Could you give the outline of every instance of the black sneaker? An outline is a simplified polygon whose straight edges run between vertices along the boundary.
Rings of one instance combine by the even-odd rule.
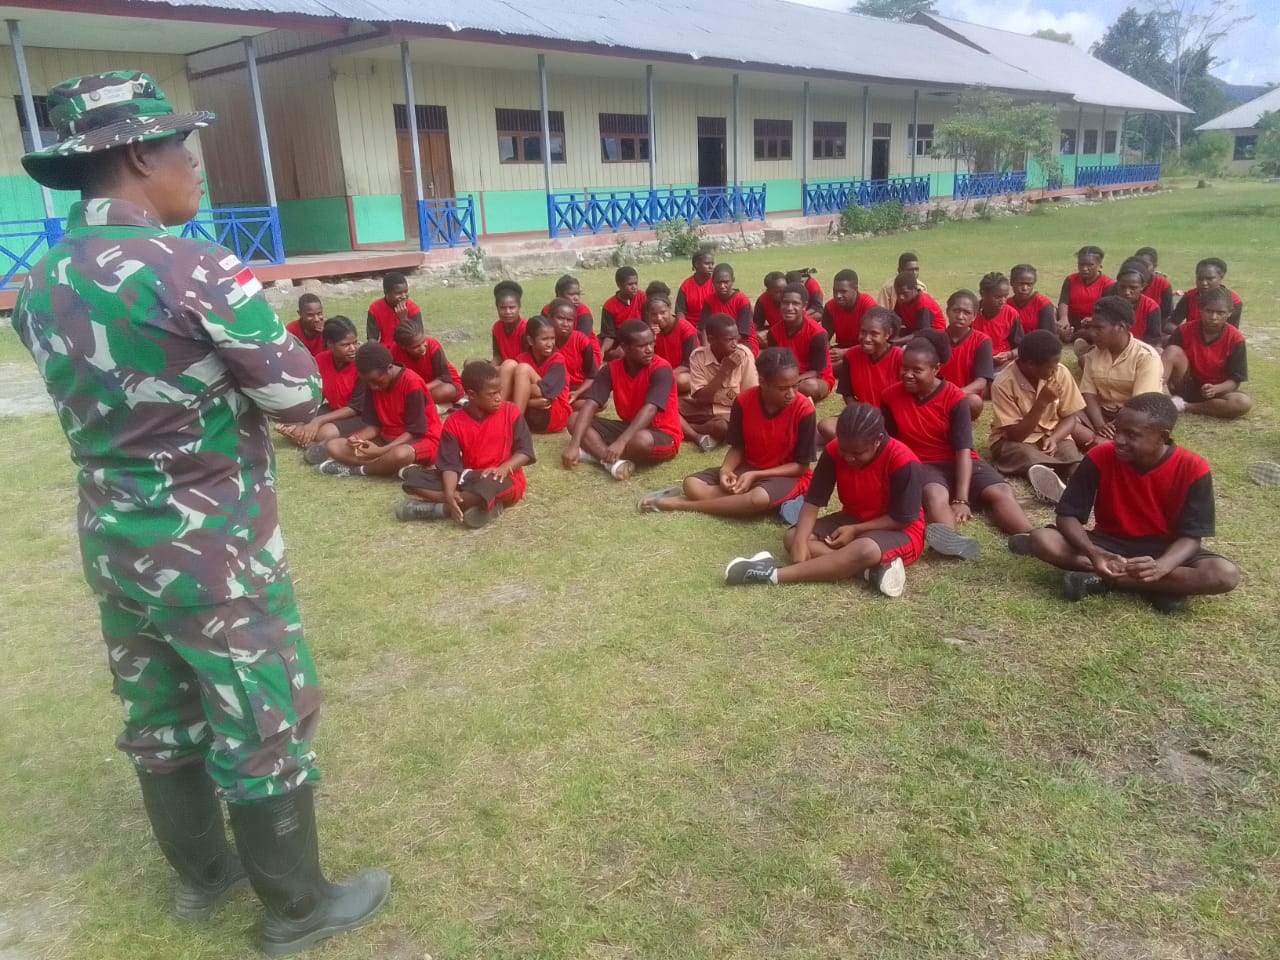
[[[318,466],[328,459],[327,444],[325,441],[317,441],[307,446],[303,453],[303,460],[306,465]]]
[[[1072,601],[1081,601],[1089,596],[1106,594],[1112,591],[1112,585],[1107,581],[1098,575],[1083,571],[1072,571],[1064,574],[1062,585],[1062,593],[1065,599]]]
[[[1189,602],[1186,597],[1167,594],[1149,594],[1145,598],[1154,611],[1166,615],[1174,615],[1185,611]]]
[[[1015,555],[1022,556],[1027,556],[1031,554],[1031,533],[1025,532],[1012,535],[1007,539],[1007,547],[1009,551]]]
[[[927,524],[925,535],[926,543],[935,551],[945,556],[951,556],[966,560],[976,560],[980,552],[980,544],[976,539],[959,534],[951,527],[938,523]]]
[[[444,519],[446,515],[444,504],[424,501],[417,499],[406,499],[396,506],[395,511],[396,518],[402,521],[425,520],[435,520]]]
[[[503,503],[495,503],[493,507],[489,509],[482,507],[470,507],[463,512],[463,522],[466,527],[473,530],[481,528],[501,516],[505,509]]]
[[[777,566],[771,554],[766,551],[749,558],[737,557],[727,565],[725,572],[725,584],[730,585],[775,584]]]

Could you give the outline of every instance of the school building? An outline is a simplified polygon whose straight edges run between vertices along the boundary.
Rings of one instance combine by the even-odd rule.
[[[1196,128],[1196,132],[1226,131],[1233,137],[1233,146],[1230,168],[1233,173],[1244,174],[1250,172],[1255,163],[1255,155],[1259,134],[1258,125],[1264,115],[1270,112],[1280,111],[1280,87],[1277,87],[1212,119]]]
[[[219,121],[193,139],[208,182],[208,207],[186,230],[231,244],[247,259],[274,263],[302,255],[465,246],[521,236],[570,242],[583,234],[647,231],[666,219],[694,219],[710,224],[834,215],[848,203],[904,202],[1144,184],[1158,180],[1160,167],[1123,148],[1126,120],[1141,113],[1191,111],[1071,46],[930,16],[899,24],[772,0],[672,0],[659,4],[602,0],[587,7],[567,0],[450,3],[418,0],[0,0],[8,27],[0,53],[0,87],[13,105],[0,111],[0,276],[11,285],[56,233],[72,197],[42,192],[21,171],[19,156],[37,138],[52,138],[42,94],[60,79],[115,67],[151,72],[179,109],[215,110]],[[1060,170],[1051,178],[1033,163],[1004,171],[969,170],[932,154],[934,131],[964,92],[978,86],[1058,107],[1061,119]]]

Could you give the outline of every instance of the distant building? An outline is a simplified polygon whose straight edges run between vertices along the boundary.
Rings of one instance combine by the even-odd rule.
[[[1196,128],[1197,132],[1204,131],[1228,131],[1234,138],[1231,166],[1232,172],[1246,173],[1253,165],[1258,136],[1257,125],[1266,112],[1280,111],[1280,87],[1276,87],[1251,100],[1238,106]]]

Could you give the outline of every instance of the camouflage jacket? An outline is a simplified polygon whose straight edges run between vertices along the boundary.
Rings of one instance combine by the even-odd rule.
[[[66,234],[30,274],[14,309],[13,325],[39,367],[78,466],[80,540],[85,578],[96,593],[124,596],[146,604],[201,606],[257,593],[287,572],[276,506],[274,457],[267,416],[289,422],[305,421],[315,413],[320,393],[316,368],[306,349],[293,338],[261,295],[259,282],[228,250],[211,243],[174,237],[142,209],[123,200],[80,201],[70,212]]]

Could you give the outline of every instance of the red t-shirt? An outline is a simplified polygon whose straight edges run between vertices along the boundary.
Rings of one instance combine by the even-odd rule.
[[[1190,321],[1199,320],[1201,316],[1199,301],[1200,291],[1198,287],[1193,287],[1184,294],[1183,301],[1185,305],[1186,320]],[[1239,295],[1231,291],[1233,303],[1237,308],[1243,303]]]
[[[773,346],[788,348],[798,360],[801,374],[816,373],[829,387],[834,386],[835,380],[830,361],[829,344],[825,330],[817,322],[804,314],[801,326],[795,335],[788,334],[782,321],[770,327],[770,338]]]
[[[294,320],[286,325],[286,330],[302,343],[314,358],[326,349],[322,331],[312,338],[308,339],[305,335],[300,320]]]
[[[972,422],[965,395],[958,386],[943,380],[930,397],[922,401],[908,393],[900,382],[887,388],[882,397],[881,404],[889,434],[902,440],[923,463],[952,463],[958,450],[968,449],[972,459],[979,459],[972,441]]]
[[[382,438],[388,442],[405,433],[421,437],[413,442],[417,461],[428,462],[434,459],[441,436],[441,422],[423,379],[412,370],[404,369],[397,377],[388,391],[365,390],[363,394],[365,399],[364,408],[360,411],[366,422],[378,427]]]
[[[636,319],[643,319],[643,307],[647,301],[645,293],[641,290],[628,304],[621,301],[617,295],[608,299],[603,306],[601,311],[600,338],[617,339],[617,329],[625,322]]]
[[[754,357],[759,355],[759,344],[754,321],[754,307],[749,297],[735,289],[727,302],[721,300],[715,291],[705,300],[697,329],[702,330],[707,319],[714,315],[724,315],[734,318],[737,323],[741,342],[750,348]]]
[[[831,337],[835,346],[842,348],[855,347],[859,342],[861,320],[866,311],[877,305],[875,298],[866,293],[860,293],[852,309],[845,311],[834,298],[828,301],[824,308],[822,325]]]
[[[599,367],[600,362],[599,343],[594,337],[588,338],[575,329],[563,345],[556,348],[560,352],[568,375],[570,387],[575,388],[586,380],[594,377]]]
[[[900,346],[892,346],[885,354],[874,360],[859,347],[852,348],[845,355],[845,363],[840,380],[839,391],[841,396],[879,407],[884,391],[891,385],[899,382],[903,351]]]
[[[1026,304],[1020,306],[1011,299],[1005,305],[1011,307],[1018,313],[1023,333],[1036,329],[1056,330],[1056,311],[1050,298],[1038,292],[1034,292]]]
[[[922,551],[925,525],[922,504],[922,482],[918,458],[905,444],[889,437],[872,462],[861,468],[849,465],[839,456],[838,440],[829,441],[820,457],[806,501],[820,507],[829,502],[833,488],[840,501],[841,512],[861,522],[867,522],[886,515],[906,525],[903,531],[911,541],[912,549],[900,555],[906,563],[913,562]]]
[[[366,339],[373,340],[376,332],[376,339],[389,348],[394,344],[394,333],[400,321],[393,308],[386,302],[385,298],[380,298],[371,304],[368,311]],[[421,329],[421,310],[411,299],[406,301],[407,311],[407,320],[412,321],[416,320],[419,329]]]
[[[523,419],[519,409],[509,401],[503,401],[495,412],[479,421],[466,409],[456,410],[445,421],[442,433],[456,443],[463,468],[473,470],[484,470],[496,467],[510,459],[516,447],[517,421]],[[522,467],[511,473],[512,488],[496,498],[507,504],[518,502],[527,488],[527,480]],[[532,453],[531,447],[526,453]]]
[[[519,363],[527,364],[534,368],[540,378],[540,389],[544,398],[552,399],[552,404],[547,410],[550,419],[545,433],[558,433],[564,429],[572,412],[569,396],[570,389],[567,369],[562,353],[556,349],[542,364],[538,364],[530,353],[525,352],[516,357]]]
[[[686,320],[682,319],[677,321],[669,332],[658,334],[655,340],[655,353],[673,367],[688,367],[690,355],[698,345],[698,337],[696,329]]]
[[[805,309],[817,312],[823,308],[824,292],[819,282],[814,276],[809,276],[805,278],[804,284],[808,293],[808,301]]]
[[[437,380],[454,384],[460,397],[464,393],[458,372],[448,360],[440,343],[430,337],[425,337],[426,352],[422,357],[413,358],[398,344],[392,344],[391,351],[393,361],[416,373],[428,384]]]
[[[1171,283],[1165,275],[1158,273],[1154,273],[1151,280],[1142,293],[1154,300],[1164,310],[1166,306],[1164,299],[1167,293],[1170,297],[1170,302],[1168,306],[1172,306],[1171,300],[1172,290]]]
[[[961,388],[980,377],[990,381],[994,379],[993,352],[992,342],[986,334],[973,328],[959,343],[951,343],[951,358],[940,366],[939,374],[944,380]]]
[[[1018,346],[1024,334],[1024,328],[1021,316],[1017,310],[1006,303],[993,319],[985,317],[980,310],[976,313],[972,325],[973,329],[984,334],[991,340],[993,353],[998,354],[1010,351]]]
[[[527,325],[527,320],[521,316],[513,330],[508,331],[501,320],[495,322],[492,328],[492,343],[493,355],[501,361],[517,358],[524,349],[524,342]]]
[[[1135,319],[1130,331],[1132,336],[1150,343],[1158,343],[1163,334],[1163,326],[1161,310],[1158,302],[1143,294],[1134,309]]]
[[[765,292],[760,295],[756,301],[753,315],[754,321],[758,328],[770,328],[774,325],[781,322],[782,318],[779,304],[773,300],[769,293]]]
[[[335,365],[331,351],[326,350],[316,355],[315,360],[321,379],[323,400],[331,410],[338,410],[347,406],[359,379],[358,372],[354,363],[349,361],[340,371]]]
[[[766,470],[792,463],[811,464],[815,456],[816,416],[814,405],[810,399],[797,392],[791,404],[773,416],[766,413],[760,400],[758,386],[738,394],[731,412],[728,440],[729,444],[743,450],[743,470]],[[808,487],[809,472],[802,478],[804,486],[795,491],[793,496],[803,494]]]
[[[585,303],[579,301],[576,305],[575,329],[589,338],[595,338],[594,318],[589,308]],[[549,303],[542,308],[541,315],[549,317],[550,304]]]
[[[922,291],[915,300],[907,302],[899,298],[893,307],[901,321],[901,330],[902,334],[917,333],[929,326],[938,330],[945,330],[947,325],[944,311],[934,298]]]
[[[1057,512],[1087,521],[1088,512],[1086,488],[1092,487],[1092,502],[1096,531],[1124,539],[1152,538],[1167,541],[1183,536],[1195,537],[1212,536],[1214,519],[1210,466],[1203,458],[1181,447],[1171,445],[1170,451],[1160,463],[1144,473],[1118,459],[1113,443],[1102,443],[1091,449],[1068,485]]]
[[[1219,337],[1210,344],[1203,340],[1202,320],[1190,320],[1176,329],[1171,339],[1171,344],[1179,346],[1186,353],[1190,375],[1201,385],[1216,384],[1231,380],[1242,382],[1248,377],[1242,356],[1233,362],[1233,353],[1244,350],[1245,338],[1238,328],[1227,324]]]
[[[1060,295],[1059,304],[1067,303],[1069,320],[1073,327],[1091,315],[1095,304],[1103,295],[1105,290],[1115,282],[1110,277],[1100,273],[1096,280],[1087,285],[1083,283],[1078,272],[1068,276],[1064,282]]]
[[[672,446],[677,452],[683,438],[675,378],[671,366],[656,354],[650,364],[640,370],[633,376],[628,373],[623,359],[612,360],[602,368],[590,389],[590,398],[603,407],[611,394],[616,414],[624,422],[631,422],[646,404],[651,403],[657,408],[650,426],[674,438]]]
[[[692,275],[683,281],[679,288],[674,309],[677,315],[689,320],[695,325],[701,316],[703,306],[707,299],[714,294],[714,288],[710,277],[699,285],[695,280]]]

